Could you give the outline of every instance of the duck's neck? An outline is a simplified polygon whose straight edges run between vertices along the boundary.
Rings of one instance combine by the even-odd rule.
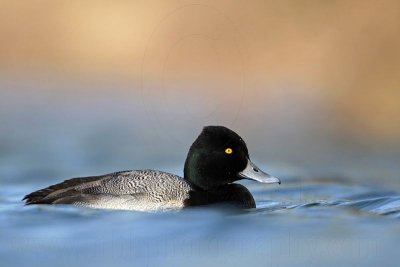
[[[184,167],[184,178],[188,183],[192,185],[193,188],[200,190],[202,188],[201,187],[198,183],[198,178],[202,176],[201,175],[200,170],[198,164],[195,163],[198,162],[198,157],[199,157],[198,153],[189,153],[186,159]]]
[[[198,158],[200,157],[197,152],[189,153],[189,154],[185,162],[184,171],[184,179],[192,185],[203,190],[215,189],[234,181],[234,179],[229,179],[221,168],[216,164],[207,164],[203,161]]]

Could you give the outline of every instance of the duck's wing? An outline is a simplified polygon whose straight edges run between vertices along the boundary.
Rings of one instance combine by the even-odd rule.
[[[102,184],[108,180],[117,178],[125,173],[130,171],[126,171],[124,172],[117,172],[99,176],[81,177],[69,179],[57,184],[48,187],[43,189],[38,190],[27,195],[23,199],[27,205],[32,204],[51,204],[59,199],[66,197],[71,197],[78,196],[84,193],[85,190],[89,190],[101,187]]]
[[[126,195],[132,196],[149,195],[166,195],[171,196],[171,194],[163,194],[167,191],[172,191],[176,188],[186,190],[178,190],[177,192],[183,192],[191,188],[181,177],[171,174],[163,172],[150,170],[138,170],[134,171],[124,171],[98,176],[73,178],[37,191],[30,193],[23,198],[27,205],[32,204],[67,204],[75,202],[78,199],[88,198],[93,199],[101,197],[114,196],[124,197]]]

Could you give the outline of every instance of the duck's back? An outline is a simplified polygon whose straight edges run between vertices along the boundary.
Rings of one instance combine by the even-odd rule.
[[[189,193],[192,189],[189,183],[179,176],[164,172],[151,170],[136,170],[132,171],[123,171],[100,176],[75,178],[67,180],[61,183],[36,191],[24,197],[27,204],[70,204],[93,208],[117,209],[145,211],[168,209],[174,209],[183,207],[185,202],[189,197]]]

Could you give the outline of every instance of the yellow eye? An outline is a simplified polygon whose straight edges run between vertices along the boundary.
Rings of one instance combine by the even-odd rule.
[[[226,154],[232,154],[233,152],[234,151],[230,148],[226,148],[225,151]]]

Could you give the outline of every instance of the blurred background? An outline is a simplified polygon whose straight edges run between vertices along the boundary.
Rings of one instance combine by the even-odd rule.
[[[230,1],[186,0],[144,1],[112,0],[98,1],[0,0],[0,240],[0,257],[4,266],[87,266],[87,261],[97,266],[248,266],[394,266],[398,265],[400,202],[400,50],[400,0],[306,1]],[[209,207],[189,209],[179,212],[154,213],[125,212],[54,206],[23,206],[22,197],[28,193],[72,177],[98,175],[121,170],[152,168],[182,175],[187,151],[204,125],[226,125],[240,134],[247,143],[252,159],[260,168],[283,180],[280,186],[242,181],[254,196],[258,208],[244,211],[233,211]]]
[[[187,1],[12,1],[2,0],[0,6],[0,183],[35,183],[46,180],[97,174],[119,170],[149,168],[171,170],[181,175],[187,150],[204,125],[224,125],[238,132],[248,144],[251,157],[261,167],[281,177],[340,177],[347,181],[399,188],[400,130],[400,1]]]

